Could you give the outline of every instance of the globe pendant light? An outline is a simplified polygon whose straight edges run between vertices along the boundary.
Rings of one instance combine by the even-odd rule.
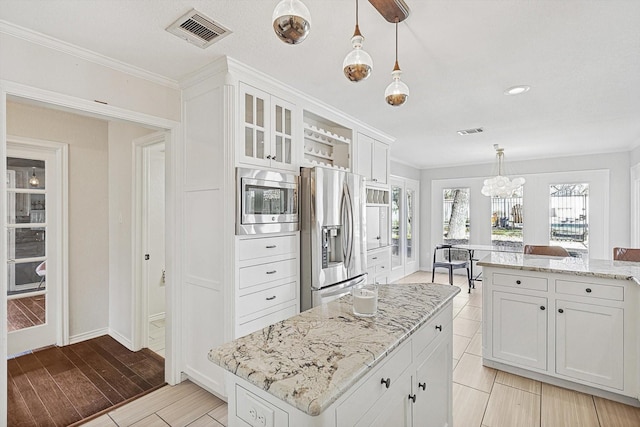
[[[392,83],[388,85],[385,91],[385,99],[388,104],[392,106],[400,106],[404,104],[409,96],[409,89],[407,85],[400,80],[401,72],[398,62],[398,17],[395,21],[396,27],[396,59],[394,68],[392,72],[392,76],[393,80]]]
[[[35,167],[33,167],[32,170],[32,175],[29,180],[29,182],[30,186],[34,187],[38,187],[40,182],[39,181],[38,177],[36,176]]]
[[[361,48],[364,38],[360,32],[358,22],[358,0],[356,0],[356,22],[354,34],[351,40],[354,49],[346,56],[343,62],[343,70],[346,77],[353,82],[358,82],[366,79],[370,76],[373,66],[373,62],[371,56]]]
[[[485,179],[481,191],[483,195],[491,197],[510,198],[517,189],[525,183],[525,179],[521,177],[510,180],[506,175],[504,164],[504,149],[499,147],[498,144],[494,144],[494,148],[496,151],[497,175],[491,178]]]
[[[272,19],[273,23],[273,27],[276,34],[283,42],[290,44],[298,44],[303,42],[309,34],[311,25],[310,14],[306,6],[299,0],[283,0],[279,2],[274,10]]]

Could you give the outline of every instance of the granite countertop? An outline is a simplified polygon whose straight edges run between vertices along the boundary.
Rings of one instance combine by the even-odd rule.
[[[208,356],[211,361],[308,414],[314,416],[319,414],[352,386],[383,358],[422,326],[459,292],[460,288],[454,286],[433,284],[380,285],[377,316],[369,318],[356,317],[352,313],[352,299],[350,295],[317,307],[211,350]]]
[[[594,259],[575,257],[556,257],[533,255],[527,255],[520,253],[492,253],[477,263],[477,265],[487,267],[504,267],[522,270],[556,273],[565,273],[580,276],[596,277],[600,278],[632,281],[640,285],[640,263],[636,262],[618,261]]]

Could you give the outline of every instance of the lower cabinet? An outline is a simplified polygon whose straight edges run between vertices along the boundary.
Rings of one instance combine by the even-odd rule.
[[[493,309],[492,318],[492,355],[496,358],[526,366],[545,370],[547,366],[547,298],[528,295],[524,295],[508,292],[492,291],[492,305]]]
[[[452,360],[452,341],[444,340],[438,344],[417,369],[412,385],[412,393],[415,397],[415,401],[411,405],[413,412],[413,426],[430,427],[449,427],[453,426],[452,417],[452,369],[442,369],[443,366],[447,366],[447,361]]]
[[[367,282],[370,284],[384,284],[389,283],[389,276],[391,268],[391,247],[384,247],[382,248],[368,251],[367,256],[367,275],[368,273]]]
[[[412,378],[409,371],[397,380],[397,384],[389,392],[382,401],[378,403],[368,416],[360,420],[356,425],[358,427],[387,427],[391,426],[404,427],[410,427],[418,424],[413,424],[412,410]]]
[[[619,308],[607,307],[562,300],[557,300],[556,305],[556,373],[581,380],[622,390],[624,383],[623,373],[624,361],[623,310]]]

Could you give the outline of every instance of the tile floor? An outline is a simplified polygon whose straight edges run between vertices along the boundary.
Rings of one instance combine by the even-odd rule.
[[[461,287],[463,291],[454,298],[453,387],[454,427],[640,427],[640,409],[604,399],[545,384],[482,366],[481,345],[482,283],[478,282],[474,291],[468,295],[464,277],[455,276],[454,284]],[[86,424],[91,427],[136,426],[213,426],[227,425],[227,408],[226,403],[187,381],[176,386],[163,388]],[[431,282],[431,272],[418,272],[397,282],[400,283]],[[449,283],[446,274],[436,274],[436,283]]]

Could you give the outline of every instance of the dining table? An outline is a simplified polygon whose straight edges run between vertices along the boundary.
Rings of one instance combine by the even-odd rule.
[[[476,252],[485,252],[522,253],[524,249],[520,246],[496,245],[470,244],[452,244],[451,247],[456,249],[465,250],[469,252],[470,267],[471,285],[469,288],[469,293],[471,293],[471,289],[475,287],[475,281],[482,281],[482,273],[477,273],[474,277],[474,261],[478,261],[480,259],[475,257]]]

